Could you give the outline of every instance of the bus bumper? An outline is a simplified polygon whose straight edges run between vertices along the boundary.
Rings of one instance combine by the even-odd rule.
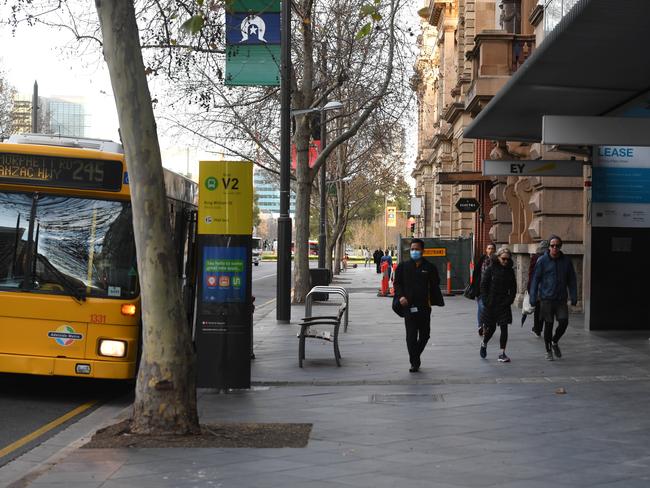
[[[0,372],[49,376],[61,376],[88,377],[100,379],[132,379],[135,375],[136,366],[135,362],[90,360],[70,358],[50,358],[46,357],[0,354]]]

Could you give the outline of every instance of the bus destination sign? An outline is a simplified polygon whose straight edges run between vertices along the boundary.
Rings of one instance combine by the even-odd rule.
[[[32,185],[90,190],[120,191],[122,183],[122,162],[114,160],[103,160],[47,156],[42,155],[7,153],[0,153],[0,183],[28,184]]]

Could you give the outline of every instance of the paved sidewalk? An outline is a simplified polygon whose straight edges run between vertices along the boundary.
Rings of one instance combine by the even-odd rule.
[[[420,373],[409,373],[403,323],[391,310],[389,298],[376,297],[379,279],[373,268],[350,269],[337,280],[351,291],[350,328],[340,336],[342,367],[336,368],[331,343],[308,340],[304,368],[298,368],[297,325],[276,324],[274,310],[256,318],[253,375],[254,389],[224,394],[202,389],[199,393],[200,420],[204,423],[230,421],[314,423],[309,445],[301,449],[173,449],[77,450],[77,444],[15,486],[128,488],[133,487],[441,487],[650,487],[650,415],[650,344],[645,333],[587,333],[582,328],[582,315],[571,315],[569,330],[561,343],[565,358],[547,363],[542,340],[530,334],[531,319],[520,329],[518,311],[514,309],[508,350],[512,363],[497,363],[498,334],[490,341],[487,360],[479,358],[475,303],[460,296],[446,297],[446,306],[432,311],[432,338],[424,354]],[[304,315],[304,307],[292,308],[294,323]],[[0,485],[7,469],[0,469]],[[332,311],[331,304],[317,309]]]

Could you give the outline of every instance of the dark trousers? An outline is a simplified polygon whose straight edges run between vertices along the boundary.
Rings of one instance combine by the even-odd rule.
[[[548,349],[551,342],[557,343],[567,330],[568,324],[568,307],[565,301],[547,300],[542,300],[540,306],[541,319],[544,321],[544,340]],[[557,320],[558,324],[557,328],[553,331],[554,320]]]
[[[533,321],[534,319],[532,330],[537,334],[541,334],[543,329],[543,322],[541,318],[540,304],[539,301],[538,301],[535,307],[533,315]]]
[[[406,340],[410,363],[414,367],[420,367],[421,362],[420,357],[430,337],[430,320],[431,310],[427,309],[413,313],[408,313],[405,317]]]
[[[484,327],[483,341],[486,345],[492,337],[495,332],[497,326],[495,322],[491,324],[485,324]],[[508,324],[499,325],[500,329],[500,348],[505,349],[507,344],[508,336]]]
[[[380,267],[380,263],[378,262],[374,264],[376,264],[376,271],[378,274],[381,273]]]

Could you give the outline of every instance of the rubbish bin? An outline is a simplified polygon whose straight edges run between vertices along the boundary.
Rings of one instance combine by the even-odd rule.
[[[330,284],[330,271],[326,268],[310,268],[310,279],[311,289],[315,286],[326,286]],[[327,301],[330,294],[324,293],[313,293],[313,300],[318,301]]]

